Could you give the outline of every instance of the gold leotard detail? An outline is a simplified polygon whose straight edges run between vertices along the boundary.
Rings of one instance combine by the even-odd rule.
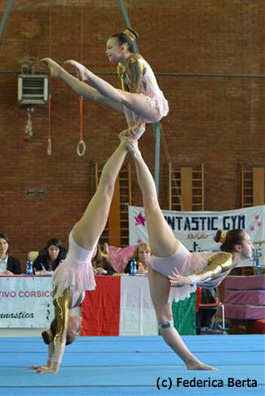
[[[121,81],[121,86],[123,91],[129,91],[128,87],[127,86],[126,84],[126,87],[127,89],[125,89],[125,76],[124,74],[126,69],[124,65],[123,67],[123,64],[119,63],[117,67],[117,73]]]
[[[69,317],[69,309],[71,305],[72,294],[70,289],[66,289],[63,294],[54,299],[53,303],[55,307],[55,315],[57,319],[57,327],[56,334],[53,340],[53,362],[60,362],[64,350],[66,339],[68,319]]]
[[[140,86],[142,82],[143,76],[145,73],[145,69],[142,56],[138,54],[131,54],[127,59],[126,66],[119,63],[117,67],[117,72],[121,80],[122,90],[133,93],[139,93]],[[127,76],[130,82],[130,86],[128,85]]]
[[[232,253],[221,252],[220,253],[214,254],[208,261],[207,266],[204,270],[197,273],[196,274],[196,275],[201,275],[208,274],[207,279],[213,279],[215,278],[222,273],[232,268],[233,267],[232,258]]]

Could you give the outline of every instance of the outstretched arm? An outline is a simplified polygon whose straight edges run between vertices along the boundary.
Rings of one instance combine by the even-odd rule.
[[[232,255],[231,253],[221,252],[214,255],[209,259],[207,267],[204,270],[189,276],[181,276],[175,271],[172,276],[169,276],[170,280],[172,286],[183,286],[189,284],[195,284],[214,279],[224,272],[233,268]]]
[[[68,320],[69,316],[69,308],[71,300],[71,293],[68,288],[65,292],[54,300],[55,310],[55,314],[57,321],[57,326],[56,333],[52,341],[49,345],[48,350],[48,360],[46,366],[35,366],[31,367],[39,373],[58,373],[59,369],[63,355],[66,341],[67,329]]]

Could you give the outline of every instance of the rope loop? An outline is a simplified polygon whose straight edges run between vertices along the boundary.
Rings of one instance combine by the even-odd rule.
[[[83,98],[81,95],[79,98],[79,140],[77,148],[77,153],[79,157],[83,156],[85,154],[86,150],[86,145],[83,138],[83,109],[84,103]]]
[[[52,139],[48,138],[47,147],[47,155],[49,155],[49,157],[52,153],[52,145],[51,140]]]
[[[78,142],[77,149],[77,153],[79,157],[85,156],[84,155],[86,151],[86,145],[84,141],[85,140],[81,140]]]

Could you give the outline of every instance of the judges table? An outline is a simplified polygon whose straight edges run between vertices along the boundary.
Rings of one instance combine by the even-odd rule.
[[[86,336],[109,335],[158,335],[158,327],[155,312],[151,301],[148,280],[147,276],[96,276],[96,282],[97,286],[95,291],[88,291],[81,307],[82,323],[82,335]],[[22,276],[4,277],[0,276],[0,328],[47,328],[54,316],[54,311],[51,294],[52,290],[52,277]],[[176,304],[173,308],[174,321],[178,329],[189,322],[192,331],[179,331],[183,334],[194,334],[195,322],[195,298],[185,301],[183,306]]]

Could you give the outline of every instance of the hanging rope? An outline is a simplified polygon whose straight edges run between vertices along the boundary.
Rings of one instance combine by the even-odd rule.
[[[84,97],[80,96],[79,101],[79,140],[77,148],[77,153],[80,157],[84,155],[86,151],[86,145],[83,139],[83,98]]]
[[[80,0],[80,62],[83,63],[83,29],[84,25],[83,20],[84,20],[83,15],[83,4],[82,0]]]
[[[50,94],[49,92],[48,105],[48,131],[47,150],[47,154],[49,157],[52,153],[51,131],[51,97],[52,99],[51,93]],[[51,59],[51,28],[52,24],[51,11],[51,0],[49,3],[49,55]],[[49,82],[50,92],[51,92],[51,77],[49,73]]]
[[[86,145],[84,141],[83,134],[83,119],[84,101],[82,96],[80,96],[79,99],[79,141],[77,147],[77,153],[79,157],[83,156],[85,154],[86,150]],[[83,62],[83,7],[82,0],[80,0],[80,60],[82,64]]]
[[[51,133],[51,94],[49,94],[48,105],[48,133],[47,150],[47,155],[49,155],[49,157],[52,153]]]

